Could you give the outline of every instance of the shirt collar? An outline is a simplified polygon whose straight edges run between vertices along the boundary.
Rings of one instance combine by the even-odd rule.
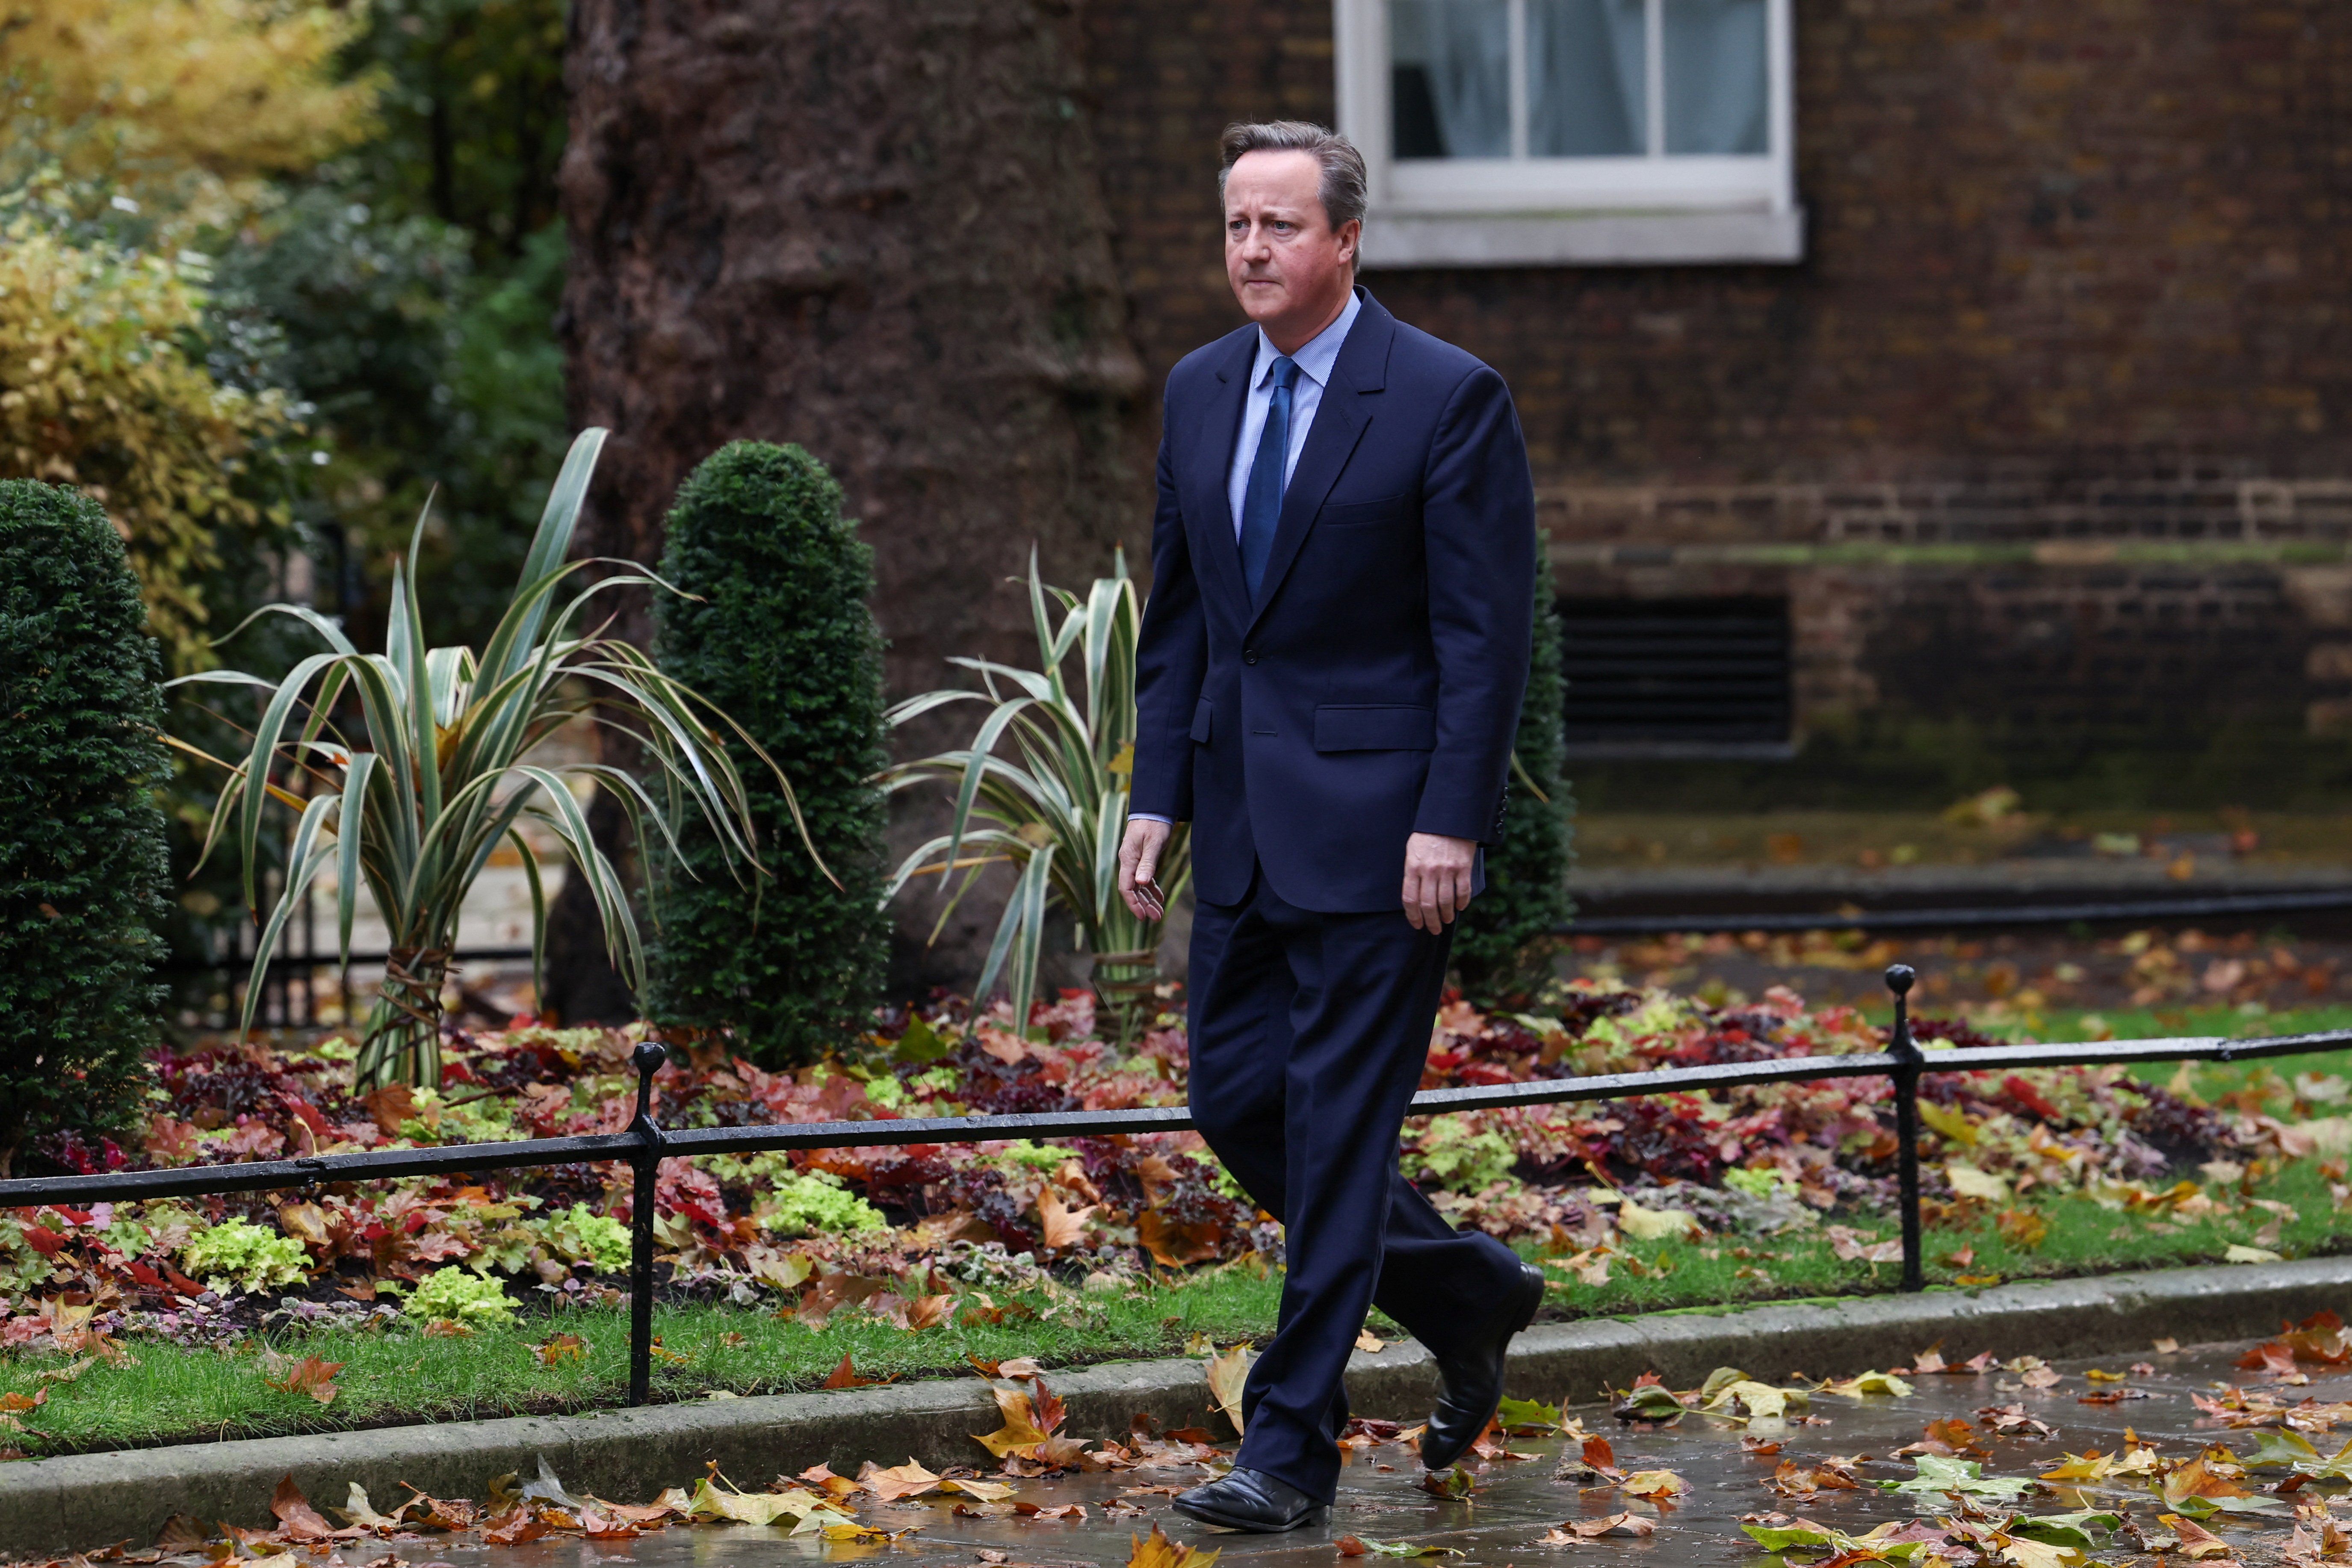
[[[1361,310],[1361,296],[1352,289],[1341,313],[1328,325],[1291,356],[1303,374],[1312,379],[1318,387],[1328,386],[1329,376],[1346,338]],[[1251,385],[1255,390],[1266,386],[1274,362],[1280,354],[1261,327]]]

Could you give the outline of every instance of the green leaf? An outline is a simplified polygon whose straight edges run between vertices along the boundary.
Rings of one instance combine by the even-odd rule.
[[[1676,1421],[1687,1412],[1671,1391],[1659,1384],[1645,1384],[1633,1390],[1612,1407],[1612,1415],[1622,1420],[1637,1419],[1661,1423]]]
[[[1361,1548],[1365,1554],[1402,1558],[1413,1558],[1465,1555],[1459,1549],[1407,1542],[1387,1542],[1360,1536],[1347,1537]],[[1343,1545],[1342,1555],[1354,1555],[1346,1552]]]
[[[1958,1493],[1973,1496],[2014,1497],[2032,1484],[2029,1478],[1984,1477],[1979,1461],[1927,1454],[1914,1456],[1916,1475],[1908,1480],[1878,1482],[1881,1489],[1895,1493],[1926,1494]]]
[[[950,1053],[950,1047],[919,1014],[911,1015],[908,1025],[891,1051],[892,1059],[904,1062],[929,1062],[937,1060]]]
[[[2318,1451],[2306,1436],[2290,1430],[2260,1429],[2253,1434],[2255,1446],[2252,1452],[2238,1456],[2239,1462],[2248,1468],[2298,1468],[2306,1463],[2324,1463]]]
[[[2042,1516],[2018,1515],[2002,1527],[2008,1533],[2052,1544],[2090,1551],[2121,1525],[2121,1515],[2113,1511],[2089,1510]]]
[[[1506,1397],[1500,1402],[1496,1417],[1505,1428],[1515,1435],[1536,1436],[1557,1430],[1559,1425],[1559,1407],[1537,1401]]]

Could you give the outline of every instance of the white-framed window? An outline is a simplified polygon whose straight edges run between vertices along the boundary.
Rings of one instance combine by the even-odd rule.
[[[1798,260],[1802,223],[1793,194],[1792,40],[1790,0],[1335,0],[1339,126],[1366,155],[1371,191],[1363,258],[1368,267],[1472,263]]]

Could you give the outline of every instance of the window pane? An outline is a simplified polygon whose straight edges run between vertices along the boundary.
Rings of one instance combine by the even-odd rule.
[[[1670,154],[1761,154],[1767,153],[1767,0],[1663,0],[1665,150]]]
[[[1393,155],[1398,158],[1505,158],[1510,153],[1508,0],[1389,0],[1391,59]]]
[[[1643,0],[1527,0],[1529,154],[1538,157],[1639,155],[1646,152],[1645,33]]]

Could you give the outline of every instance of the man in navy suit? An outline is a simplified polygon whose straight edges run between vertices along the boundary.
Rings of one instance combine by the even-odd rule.
[[[1324,1521],[1338,1484],[1346,1363],[1373,1303],[1409,1329],[1435,1356],[1444,1392],[1421,1446],[1432,1468],[1454,1464],[1496,1410],[1507,1343],[1540,1304],[1543,1279],[1490,1237],[1455,1232],[1397,1169],[1402,1122],[1423,1070],[1456,915],[1484,886],[1480,845],[1496,837],[1528,661],[1535,552],[1532,487],[1523,440],[1504,380],[1472,356],[1396,320],[1353,281],[1366,186],[1357,150],[1322,127],[1284,121],[1228,129],[1221,176],[1228,279],[1252,323],[1182,359],[1167,382],[1149,604],[1139,654],[1139,731],[1119,889],[1139,917],[1163,913],[1154,873],[1172,820],[1191,821],[1196,910],[1191,957],[1191,1109],[1208,1143],[1256,1202],[1286,1227],[1280,1330],[1253,1366],[1243,1400],[1245,1436],[1230,1475],[1178,1498],[1180,1510],[1227,1528],[1277,1531]]]

